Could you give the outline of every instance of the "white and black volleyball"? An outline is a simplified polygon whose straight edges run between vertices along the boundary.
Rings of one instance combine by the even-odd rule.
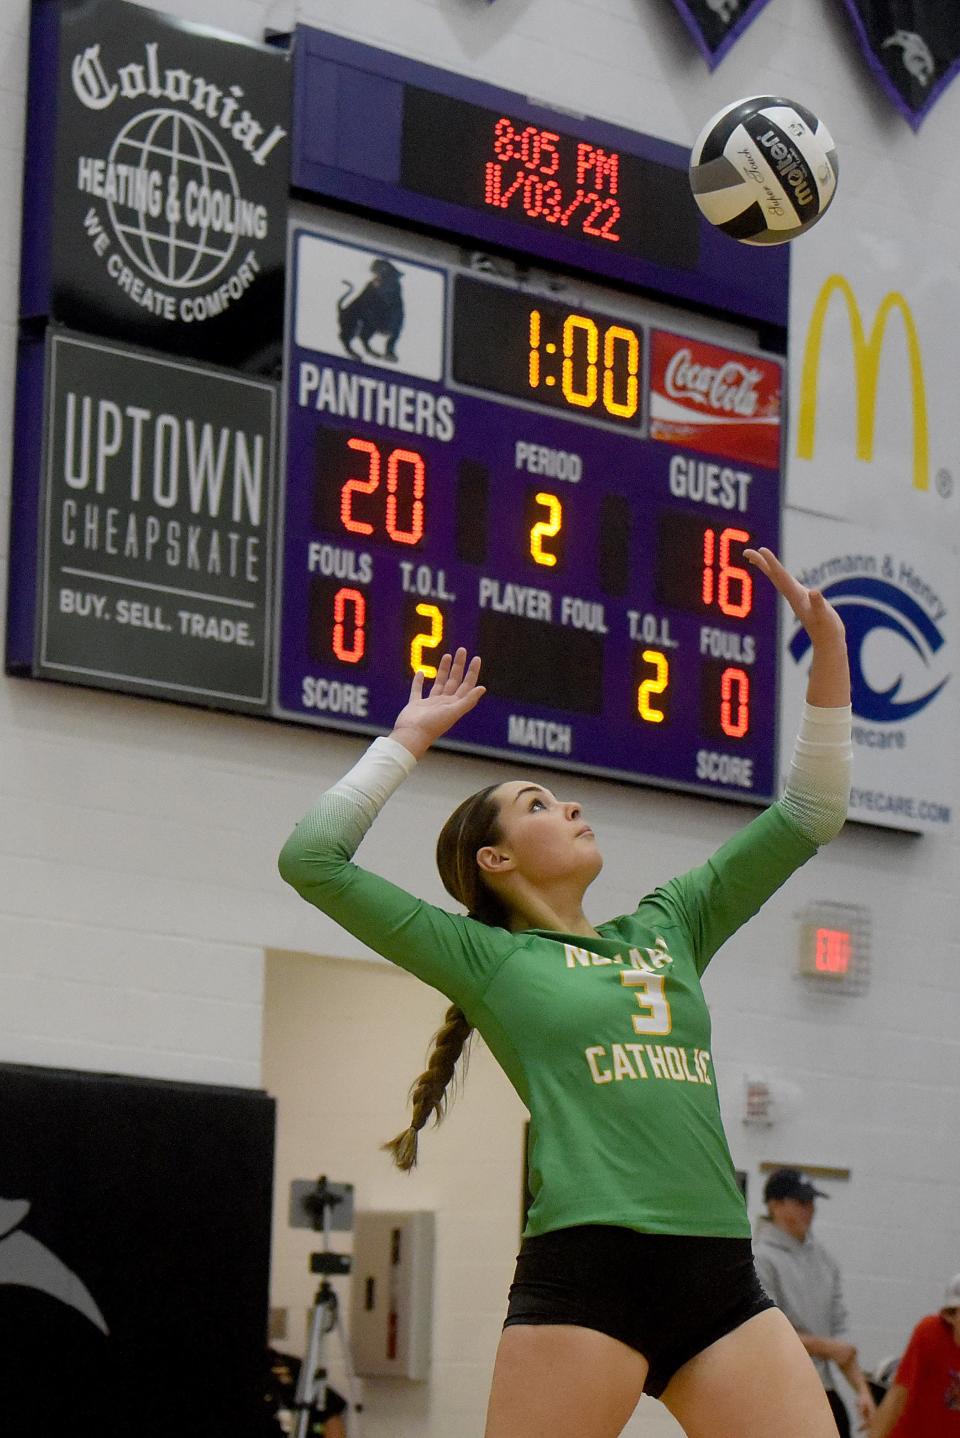
[[[815,224],[824,214],[835,193],[838,174],[836,147],[826,127],[809,109],[790,100],[769,96],[744,97],[723,109],[708,121],[693,145],[690,166],[690,183],[697,205],[709,222],[736,240],[753,245],[775,245],[794,239]]]

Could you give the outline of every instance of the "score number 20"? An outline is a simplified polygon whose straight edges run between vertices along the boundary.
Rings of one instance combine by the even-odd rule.
[[[362,466],[366,473],[359,474],[348,471],[340,487],[337,511],[341,527],[350,534],[387,542],[404,547],[418,547],[425,536],[427,521],[427,479],[425,458],[416,450],[403,448],[383,449],[372,441],[353,435],[345,439],[349,456],[338,454],[337,461]],[[338,662],[356,665],[365,661],[367,654],[367,601],[362,589],[343,585],[333,596],[332,623],[328,631],[330,647]],[[415,613],[429,625],[427,631],[416,634],[411,641],[410,664],[412,671],[422,668],[428,678],[436,676],[436,668],[423,662],[423,653],[438,650],[443,641],[444,627],[443,614],[436,605],[418,604]]]

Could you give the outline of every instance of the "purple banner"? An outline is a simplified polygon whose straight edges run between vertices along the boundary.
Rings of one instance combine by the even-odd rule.
[[[844,0],[871,68],[894,103],[915,130],[960,68],[960,12],[955,5],[942,4],[942,0]]]
[[[752,21],[767,4],[767,0],[718,0],[674,0],[676,7],[711,69],[715,67]]]

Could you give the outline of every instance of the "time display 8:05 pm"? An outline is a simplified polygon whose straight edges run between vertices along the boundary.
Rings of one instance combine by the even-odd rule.
[[[621,426],[639,428],[642,422],[643,350],[641,331],[623,319],[458,274],[454,283],[452,374],[455,382]]]

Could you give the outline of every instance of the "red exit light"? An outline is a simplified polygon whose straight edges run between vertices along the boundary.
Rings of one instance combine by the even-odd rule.
[[[815,967],[816,971],[834,976],[846,976],[849,970],[852,943],[850,931],[820,927],[816,929]]]

